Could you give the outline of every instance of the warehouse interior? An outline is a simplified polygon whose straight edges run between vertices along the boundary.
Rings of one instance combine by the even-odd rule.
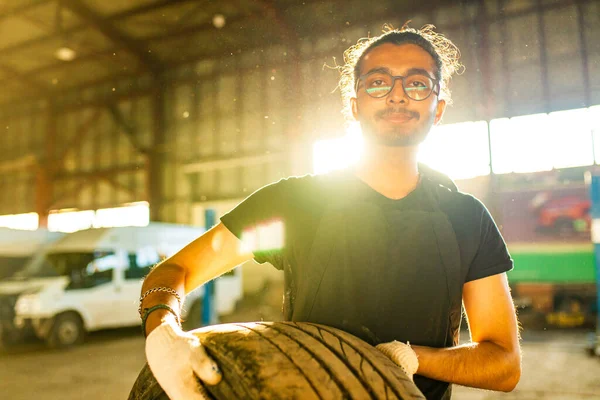
[[[407,22],[415,29],[430,23],[459,47],[464,70],[450,81],[453,103],[424,145],[420,160],[455,179],[460,189],[482,200],[500,227],[515,261],[513,293],[521,313],[525,339],[531,338],[525,383],[511,394],[469,391],[459,392],[458,399],[534,398],[587,399],[600,395],[598,358],[588,357],[585,350],[599,322],[589,194],[589,176],[600,174],[600,0],[442,0],[365,2],[358,0],[13,0],[0,3],[0,156],[0,227],[23,231],[46,230],[63,234],[101,227],[145,226],[155,222],[206,227],[210,209],[220,217],[257,189],[286,177],[326,172],[352,162],[357,126],[345,117],[338,81],[344,50],[362,38],[379,35],[385,23],[399,28]],[[98,334],[82,348],[56,354],[32,343],[0,355],[1,388],[14,398],[106,398],[93,380],[72,375],[83,358],[91,367],[97,359],[111,371],[119,358],[101,354],[105,345],[117,354],[133,354],[127,363],[132,372],[104,376],[104,385],[115,388],[108,398],[125,397],[143,363],[143,337],[127,330]],[[237,306],[246,320],[278,317],[282,276],[276,269],[250,263],[241,272],[243,294],[257,307]],[[44,386],[26,388],[27,370],[39,355],[60,370],[45,397]],[[553,358],[573,365],[537,371],[560,381],[550,385],[533,370],[553,348],[558,352]],[[555,214],[568,207],[569,216]]]

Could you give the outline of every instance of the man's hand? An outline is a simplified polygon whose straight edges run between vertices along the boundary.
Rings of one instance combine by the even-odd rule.
[[[413,375],[418,371],[419,364],[417,356],[414,350],[407,344],[393,340],[392,342],[384,343],[377,345],[376,348],[389,358],[404,371],[411,381],[413,380]]]
[[[215,361],[210,358],[196,336],[182,331],[174,322],[167,321],[156,328],[149,334],[146,343],[146,354],[148,365],[159,384],[171,400],[206,400],[205,390],[197,381],[197,377],[207,384],[214,385],[220,382],[222,375]]]

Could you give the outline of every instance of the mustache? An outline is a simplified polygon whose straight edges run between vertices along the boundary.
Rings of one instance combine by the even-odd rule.
[[[377,112],[376,112],[375,116],[379,118],[383,118],[388,116],[392,114],[404,114],[408,116],[413,118],[418,119],[420,118],[420,114],[418,112],[405,109],[406,108],[386,108],[388,109],[381,110]]]

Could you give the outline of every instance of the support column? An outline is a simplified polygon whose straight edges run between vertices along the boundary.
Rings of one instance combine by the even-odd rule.
[[[156,79],[155,90],[152,100],[152,142],[146,158],[147,187],[151,221],[164,221],[164,214],[162,208],[164,197],[163,173],[165,156],[166,138],[165,105],[165,84],[163,79],[160,77]]]
[[[53,184],[52,163],[54,159],[56,138],[56,110],[52,103],[49,103],[47,112],[45,136],[45,142],[44,153],[41,159],[38,159],[35,166],[36,182],[35,206],[39,219],[39,228],[48,228],[48,219],[49,209],[53,201]]]
[[[483,200],[496,220],[499,225],[502,218],[501,212],[502,208],[499,203],[498,192],[498,183],[492,167],[492,151],[490,125],[491,119],[496,115],[497,109],[497,104],[491,83],[493,80],[491,65],[492,61],[490,51],[490,20],[486,9],[486,5],[484,1],[480,0],[478,4],[477,13],[477,21],[476,25],[478,41],[479,68],[481,72],[481,79],[480,79],[483,97],[482,106],[477,114],[477,118],[487,121],[488,148],[490,163],[490,176],[488,190]]]
[[[600,175],[592,175],[590,181],[591,214],[592,223],[591,230],[591,238],[594,245],[596,272],[596,292],[597,310],[596,329],[595,342],[591,348],[595,355],[600,356]]]
[[[296,36],[290,43],[288,47],[288,54],[290,55],[291,77],[288,82],[286,93],[286,102],[288,106],[293,105],[292,109],[288,109],[288,116],[291,122],[287,124],[288,134],[289,170],[292,175],[302,175],[312,171],[312,144],[309,137],[303,136],[302,128],[304,125],[306,99],[304,95],[304,82],[302,74],[302,68],[300,46],[300,41]]]
[[[218,316],[216,312],[216,298],[215,294],[216,286],[216,278],[203,284],[204,292],[204,296],[202,304],[202,314],[201,316],[202,326],[213,325],[218,323]],[[217,222],[216,213],[216,209],[205,209],[205,227],[208,232]]]

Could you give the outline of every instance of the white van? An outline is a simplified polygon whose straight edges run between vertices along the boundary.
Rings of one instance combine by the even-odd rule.
[[[64,234],[56,232],[51,232],[45,229],[39,229],[34,231],[18,230],[0,227],[0,281],[5,278],[9,277],[19,270],[39,251],[45,246],[63,236]]]
[[[137,310],[143,277],[147,275],[153,265],[176,252],[203,233],[204,229],[186,226],[160,223],[152,223],[146,227],[99,228],[75,232],[67,235],[53,244],[45,251],[37,256],[21,271],[15,274],[11,280],[0,283],[0,297],[12,296],[15,300],[14,313],[14,328],[18,330],[32,327],[38,337],[44,339],[51,347],[64,347],[80,343],[86,332],[102,329],[140,325],[140,320]],[[215,304],[216,312],[223,315],[232,312],[242,294],[241,271],[235,271],[217,280]],[[187,318],[190,311],[197,313],[199,322],[199,302],[204,290],[196,290],[187,296],[182,317]]]
[[[12,276],[26,266],[35,254],[43,250],[43,248],[64,235],[63,233],[51,232],[45,229],[40,229],[33,231],[9,229],[10,228],[0,228],[0,283],[6,281],[10,280]],[[16,299],[14,296],[2,297],[0,294],[0,348],[9,346],[13,344],[21,337],[31,335],[31,332],[17,332],[13,329],[14,305]]]

